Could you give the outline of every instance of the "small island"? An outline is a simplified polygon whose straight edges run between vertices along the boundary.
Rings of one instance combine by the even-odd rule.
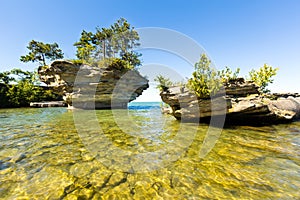
[[[210,67],[211,62],[204,53],[199,62],[195,64],[195,71],[192,78],[188,80],[188,83],[179,85],[173,83],[167,78],[161,76],[156,78],[160,85],[158,87],[161,91],[160,95],[163,101],[171,107],[171,113],[176,119],[184,121],[209,122],[214,117],[223,116],[226,125],[265,125],[292,122],[300,117],[300,95],[297,93],[271,93],[267,88],[268,84],[273,82],[272,78],[276,73],[277,69],[273,69],[271,66],[265,65],[257,71],[253,70],[249,73],[252,80],[246,80],[238,77],[239,69],[233,73],[230,68],[226,67],[226,69],[221,71],[217,71]]]

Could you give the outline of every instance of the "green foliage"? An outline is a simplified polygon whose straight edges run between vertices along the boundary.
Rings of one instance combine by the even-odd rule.
[[[46,64],[46,60],[48,59],[50,60],[61,59],[63,58],[63,54],[61,49],[59,49],[59,47],[57,43],[49,44],[33,40],[31,41],[30,41],[28,46],[27,47],[28,51],[29,49],[30,51],[27,55],[23,56],[21,56],[20,60],[23,62],[38,62],[41,64],[39,65],[45,66]]]
[[[231,72],[233,71],[228,67],[226,66],[224,70],[218,71],[218,75],[221,79],[223,83],[225,83],[229,81],[236,80],[238,77],[240,72],[240,68],[237,68],[235,72]]]
[[[138,43],[139,37],[137,31],[130,25],[126,19],[122,18],[116,22],[108,28],[103,28],[97,27],[95,33],[90,32],[82,31],[81,36],[78,42],[74,43],[74,45],[77,49],[76,55],[78,59],[83,60],[89,63],[97,62],[102,59],[111,58],[116,58],[118,57],[129,62],[129,63],[135,67],[141,65],[141,61],[138,59],[141,55],[133,51],[133,48],[137,47],[141,44]]]
[[[113,69],[117,69],[121,71],[126,71],[134,69],[134,66],[132,65],[128,62],[119,58],[108,58],[99,61],[95,63],[92,64],[101,68],[102,67],[108,67]]]
[[[228,67],[220,71],[217,71],[211,67],[211,62],[208,57],[204,54],[202,54],[199,61],[195,65],[195,70],[192,75],[192,78],[188,79],[188,84],[180,83],[174,83],[169,79],[164,77],[160,75],[153,79],[159,83],[157,87],[161,91],[165,91],[170,87],[175,85],[186,86],[192,91],[194,91],[196,95],[200,98],[208,98],[214,95],[219,91],[221,87],[225,85],[227,82],[237,80],[239,79],[240,68],[237,68],[234,72]],[[253,70],[249,73],[252,80],[260,87],[260,91],[265,92],[265,93],[270,91],[266,88],[268,84],[273,82],[272,78],[276,73],[278,69],[276,67],[275,69],[270,66],[265,64],[264,66],[257,71]]]
[[[17,82],[23,81],[27,81],[31,84],[39,85],[40,83],[37,72],[34,72],[24,71],[20,69],[15,69],[17,68],[13,69],[9,72],[9,73],[18,77],[14,78],[14,81],[19,81]]]
[[[142,55],[135,52],[131,51],[132,52],[127,52],[122,54],[121,57],[122,60],[126,61],[131,65],[137,67],[135,66],[140,66],[141,64],[141,62],[139,58]]]
[[[0,108],[3,107],[9,107],[9,100],[7,96],[8,89],[9,89],[8,85],[1,83],[0,84]]]
[[[273,81],[272,77],[275,76],[278,70],[278,68],[273,68],[273,67],[266,64],[264,64],[264,66],[257,70],[253,70],[249,72],[250,78],[253,81],[260,87],[260,91],[264,93],[267,93],[271,91],[267,89],[267,85],[268,87],[269,83],[273,83],[274,79]]]
[[[159,75],[154,79],[154,81],[158,82],[157,88],[161,91],[166,91],[169,87],[173,86],[173,85],[172,81],[168,78],[165,77],[161,75]]]
[[[196,95],[201,98],[207,98],[217,93],[222,85],[222,82],[218,75],[217,71],[211,67],[211,62],[208,57],[204,54],[202,54],[200,60],[195,65],[195,70],[192,75],[194,76],[188,80],[188,85],[187,83],[188,88],[195,92]]]
[[[29,106],[30,102],[37,101],[43,101],[56,100],[60,98],[57,94],[54,94],[51,90],[43,88],[44,87],[39,86],[40,83],[37,76],[36,72],[23,71],[19,69],[13,69],[13,70],[0,73],[0,98],[1,96],[0,103],[0,107],[18,107]]]
[[[126,53],[130,50],[140,45],[138,41],[139,39],[139,37],[137,31],[132,27],[131,26],[126,19],[122,18],[121,18],[115,23],[111,26],[111,29],[113,33],[112,42],[112,48],[114,49],[114,53],[118,53],[121,55]]]
[[[15,78],[10,76],[11,73],[7,71],[3,72],[0,72],[0,83],[1,83],[5,85],[9,84],[11,81],[15,81]]]
[[[86,60],[87,62],[91,57],[92,53],[95,49],[95,47],[92,43],[93,39],[94,36],[92,32],[86,32],[84,29],[81,34],[80,40],[78,42],[74,43],[74,45],[77,49],[76,55],[78,59],[82,60]]]
[[[93,57],[100,59],[102,58],[104,59],[108,57],[115,57],[114,54],[114,47],[115,47],[113,38],[115,33],[114,33],[112,29],[108,28],[101,28],[97,27],[96,29],[96,33],[94,34],[92,42],[94,46],[95,50]]]
[[[69,59],[71,60],[67,60],[69,61],[76,65],[80,65],[87,64],[85,60],[77,59]]]
[[[33,101],[38,101],[39,98],[40,88],[35,86],[32,84],[27,80],[22,80],[24,81],[20,81],[16,84],[11,86],[9,89],[7,94],[9,99],[10,104],[14,107],[19,107],[28,106],[29,103]]]

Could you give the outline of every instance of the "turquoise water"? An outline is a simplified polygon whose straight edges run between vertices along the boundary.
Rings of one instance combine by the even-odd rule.
[[[162,103],[163,102],[132,102],[128,104],[128,109],[133,110],[141,110],[146,109],[144,110],[151,109],[160,109],[160,107]]]
[[[0,199],[300,199],[300,121],[288,124],[260,127],[237,126],[223,129],[221,134],[212,150],[203,158],[199,157],[202,144],[207,134],[209,126],[204,124],[199,125],[190,123],[181,124],[172,117],[160,113],[159,103],[135,103],[128,106],[130,110],[101,110],[93,111],[67,110],[63,108],[50,108],[32,109],[28,108],[0,110]]]

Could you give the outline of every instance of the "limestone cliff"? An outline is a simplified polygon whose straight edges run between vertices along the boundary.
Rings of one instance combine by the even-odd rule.
[[[49,86],[54,88],[58,92],[62,94],[69,107],[76,107],[86,109],[102,109],[115,107],[116,108],[126,108],[128,102],[136,99],[143,91],[149,87],[148,80],[144,77],[136,70],[129,70],[123,66],[121,62],[110,62],[110,61],[92,65],[87,65],[75,64],[71,61],[57,60],[50,64],[50,66],[41,68],[38,71],[41,80]]]
[[[169,104],[172,109],[172,115],[177,119],[181,119],[187,121],[209,121],[212,116],[219,116],[226,115],[226,124],[271,124],[291,121],[300,117],[300,95],[296,94],[273,94],[265,95],[259,94],[258,87],[253,82],[245,81],[243,78],[227,83],[221,91],[213,97],[205,99],[198,98],[198,97],[187,89],[185,89],[178,87],[172,87],[167,90],[160,93],[161,98],[165,103]]]

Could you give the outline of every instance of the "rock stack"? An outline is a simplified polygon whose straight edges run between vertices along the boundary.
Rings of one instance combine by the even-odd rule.
[[[41,80],[56,91],[63,95],[63,98],[70,108],[97,109],[123,108],[127,108],[127,103],[136,99],[143,91],[149,87],[148,80],[144,77],[135,69],[130,70],[122,66],[121,62],[109,62],[91,65],[86,65],[76,64],[70,61],[60,60],[53,61],[49,67],[40,68],[38,72]]]

